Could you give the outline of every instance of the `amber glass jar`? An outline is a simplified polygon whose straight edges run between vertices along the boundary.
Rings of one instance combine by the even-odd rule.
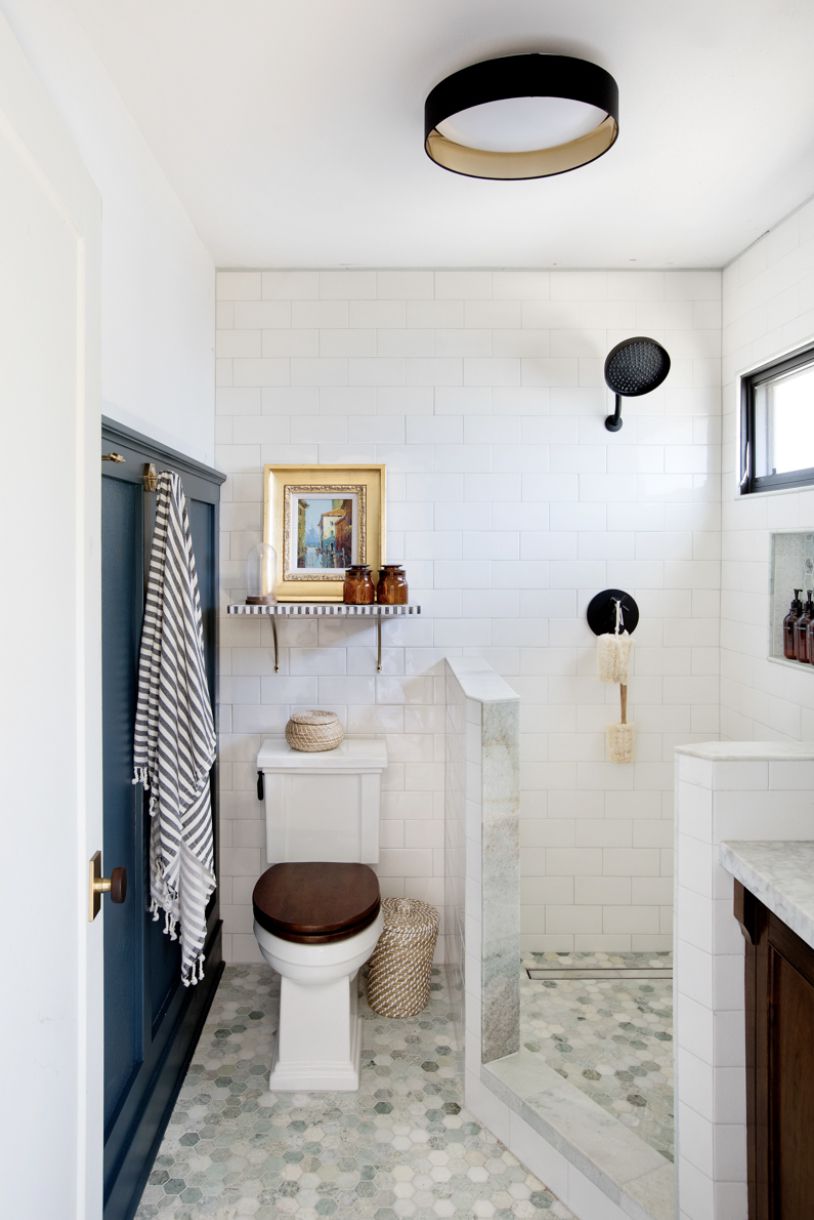
[[[401,565],[393,564],[383,566],[380,572],[377,589],[377,600],[380,604],[397,605],[403,605],[408,603],[408,587],[405,573]]]
[[[375,603],[375,590],[370,567],[366,565],[352,565],[347,568],[343,584],[343,602],[347,604],[362,605]]]

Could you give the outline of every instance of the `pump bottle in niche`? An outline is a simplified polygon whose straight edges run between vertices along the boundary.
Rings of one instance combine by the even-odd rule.
[[[808,625],[807,632],[807,655],[809,663],[814,664],[814,615]]]
[[[797,662],[808,663],[810,659],[808,648],[809,632],[809,627],[814,617],[814,590],[808,590],[805,606],[795,625],[795,648]]]
[[[784,658],[791,660],[796,660],[796,652],[795,629],[797,621],[802,613],[803,607],[800,597],[802,589],[795,589],[789,610],[783,620],[783,642]]]

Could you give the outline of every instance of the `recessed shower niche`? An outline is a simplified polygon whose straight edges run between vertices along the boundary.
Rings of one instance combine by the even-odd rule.
[[[803,661],[788,658],[784,645],[784,623],[790,613],[795,598],[799,599],[799,608],[793,611],[798,616],[804,612],[810,594],[814,601],[814,529],[807,531],[784,531],[771,533],[770,625],[769,656],[773,660],[803,668]],[[814,674],[814,665],[808,665],[809,670]]]

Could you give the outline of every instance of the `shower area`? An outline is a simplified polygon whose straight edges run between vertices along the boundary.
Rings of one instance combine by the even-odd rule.
[[[547,938],[521,933],[521,895],[557,890],[559,877],[526,879],[521,836],[519,775],[521,699],[511,685],[474,657],[446,661],[446,797],[447,907],[453,926],[450,972],[461,1001],[457,1006],[465,1061],[465,1102],[575,1213],[604,1219],[671,1220],[675,1215],[673,1032],[673,980],[671,935],[652,937],[652,948],[631,936],[635,949],[589,948],[583,935],[572,948],[534,948]]]
[[[520,1047],[529,1054],[537,1057],[670,1162],[674,1157],[672,990],[672,953],[660,952],[583,953],[531,953],[524,956],[521,974]]]

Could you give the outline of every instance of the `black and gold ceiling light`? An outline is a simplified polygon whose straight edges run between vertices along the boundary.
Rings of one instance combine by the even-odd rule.
[[[574,57],[534,53],[504,57],[473,64],[446,78],[433,88],[425,101],[425,150],[430,158],[444,168],[463,175],[487,179],[514,180],[538,178],[563,173],[585,165],[606,153],[618,136],[618,87],[611,74],[594,64]]]

